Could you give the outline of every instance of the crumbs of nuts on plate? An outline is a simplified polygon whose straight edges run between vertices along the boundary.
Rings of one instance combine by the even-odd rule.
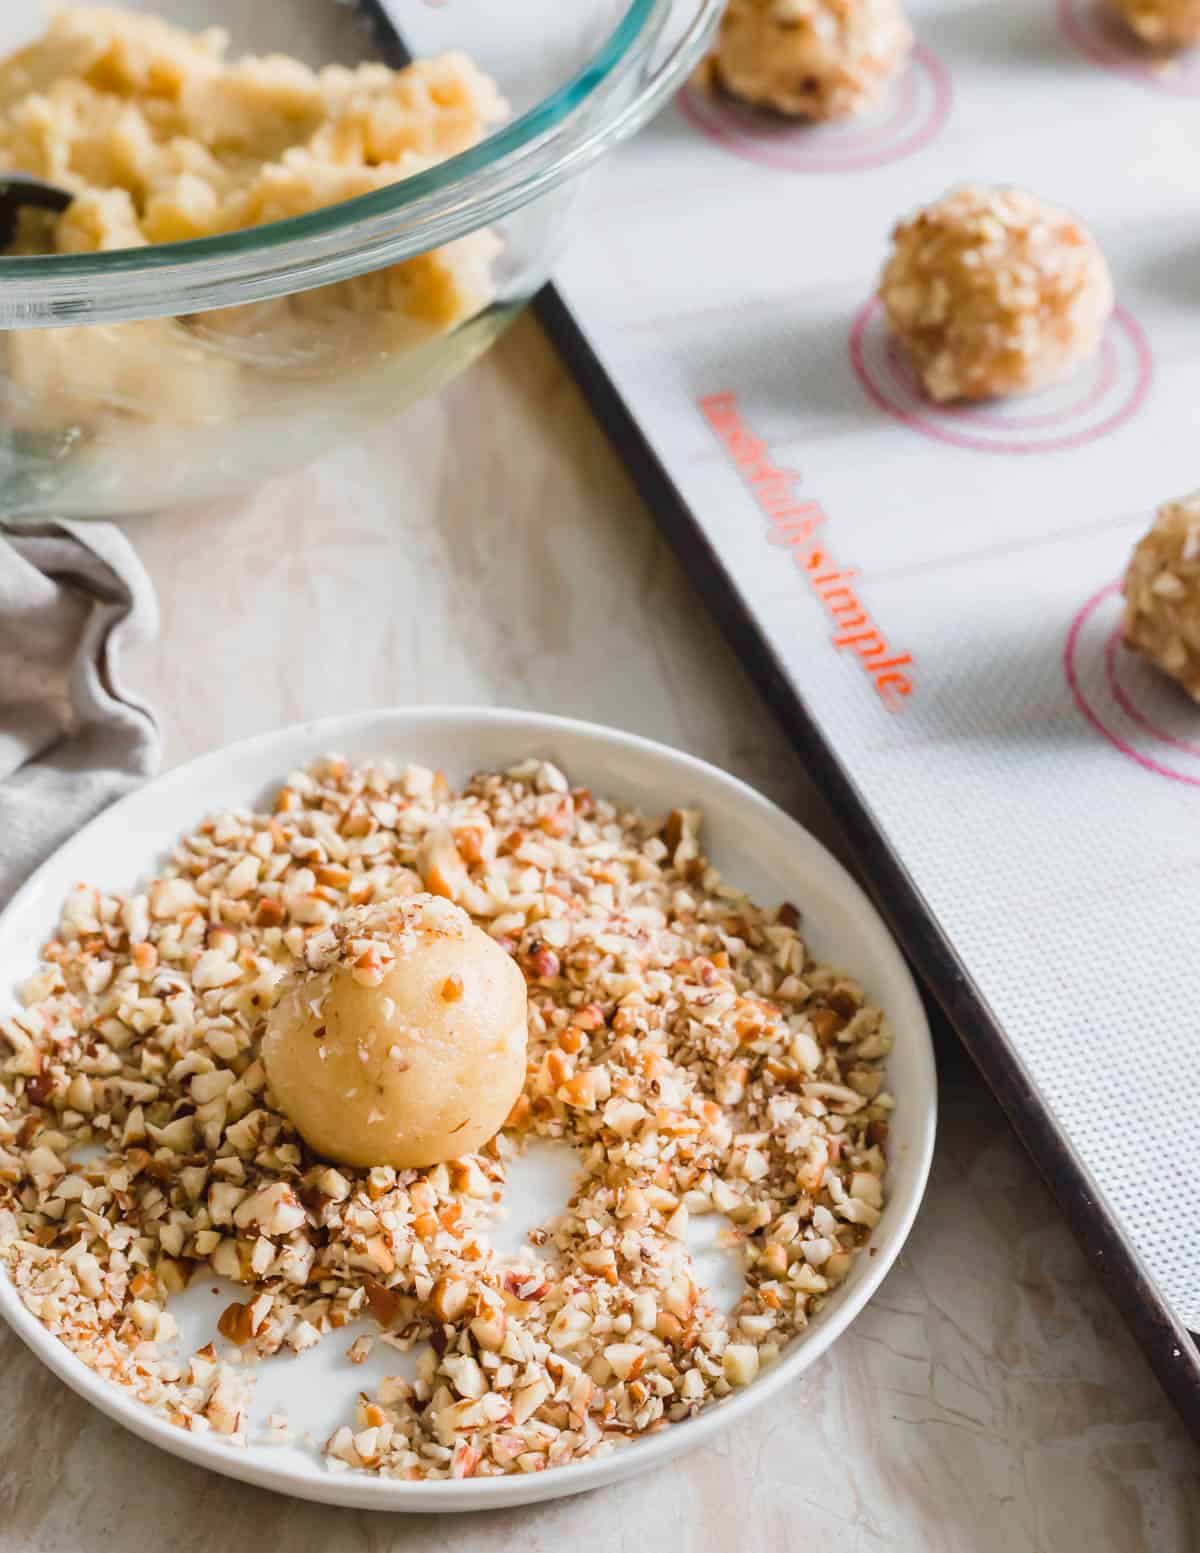
[[[77,885],[18,1013],[0,1024],[9,1051],[0,1088],[0,1254],[26,1307],[89,1365],[180,1427],[244,1440],[250,1366],[228,1362],[304,1351],[356,1318],[372,1318],[389,1347],[419,1350],[414,1379],[384,1378],[323,1445],[328,1465],[411,1479],[517,1474],[588,1458],[689,1416],[758,1376],[823,1303],[880,1217],[891,1098],[883,1087],[888,1025],[849,976],[811,959],[792,907],[766,911],[720,877],[701,852],[699,813],[682,808],[653,820],[596,797],[539,760],[478,775],[457,793],[440,774],[411,765],[400,774],[331,757],[288,779],[271,813],[221,812],[179,842],[162,874],[130,896]],[[346,908],[426,891],[434,865],[447,892],[517,961],[529,984],[528,1078],[504,1131],[479,1152],[423,1170],[335,1167],[311,1155],[272,1103],[257,1045],[279,982]],[[584,1180],[535,1248],[506,1260],[487,1241],[511,1159],[531,1134],[572,1143]],[[687,1235],[691,1219],[722,1214],[739,1236],[746,1288],[728,1316],[697,1281]],[[195,1277],[217,1273],[244,1286],[219,1319],[224,1342],[181,1357],[168,1301]]]
[[[348,1348],[346,1356],[350,1362],[356,1365],[361,1365],[370,1354],[374,1345],[374,1338],[369,1334],[359,1334]]]

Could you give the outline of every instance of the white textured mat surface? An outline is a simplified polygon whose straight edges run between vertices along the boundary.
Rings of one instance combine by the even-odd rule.
[[[1200,233],[1194,198],[1200,118],[1200,56],[1161,73],[1120,41],[1085,0],[918,4],[911,7],[921,48],[909,77],[871,122],[818,131],[772,125],[691,93],[597,173],[560,286],[588,338],[688,501],[793,680],[1180,1319],[1200,1328],[1200,1079],[1195,983],[1200,970],[1200,710],[1115,645],[1115,582],[1157,502],[1200,484]],[[1008,406],[934,412],[921,405],[868,303],[893,220],[956,182],[1016,182],[1075,209],[1097,234],[1111,260],[1121,304],[1100,359],[1059,389]]]

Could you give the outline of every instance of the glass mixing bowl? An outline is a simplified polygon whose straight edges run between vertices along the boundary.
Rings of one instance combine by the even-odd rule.
[[[307,461],[338,440],[436,389],[478,356],[545,281],[559,251],[577,174],[647,120],[701,56],[721,0],[258,0],[124,0],[123,9],[149,12],[197,31],[216,25],[230,33],[230,54],[287,53],[313,66],[428,56],[461,49],[497,82],[509,108],[503,122],[474,147],[389,186],[306,214],[213,237],[102,252],[0,257],[0,514],[116,515],[205,498]],[[483,231],[492,235],[475,254],[474,303],[435,326],[399,318],[390,299],[391,267]],[[6,54],[40,34],[46,22],[41,0],[5,0],[0,9],[0,52]]]

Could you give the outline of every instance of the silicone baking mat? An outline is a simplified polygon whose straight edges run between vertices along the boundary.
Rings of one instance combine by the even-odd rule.
[[[908,950],[1010,1112],[1178,1405],[1200,1427],[1200,1365],[1183,1325],[1200,1329],[1200,1071],[1196,987],[1200,964],[1200,710],[1117,644],[1117,580],[1156,503],[1200,485],[1200,54],[1166,67],[1126,41],[1092,0],[930,0],[910,6],[918,43],[910,66],[875,113],[839,127],[796,128],[687,87],[668,111],[592,175],[569,253],[540,309],[724,628],[838,805],[859,858]],[[1058,388],[1007,404],[935,409],[922,400],[871,299],[891,223],[915,206],[969,179],[1020,184],[1076,210],[1097,234],[1112,264],[1120,300],[1098,357]]]

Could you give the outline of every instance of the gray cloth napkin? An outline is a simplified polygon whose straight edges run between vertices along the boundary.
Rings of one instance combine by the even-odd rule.
[[[126,538],[111,524],[56,522],[0,526],[0,907],[43,859],[104,806],[154,772],[160,757],[160,736],[152,713],[119,682],[120,649],[156,635],[157,609],[150,581]]]

